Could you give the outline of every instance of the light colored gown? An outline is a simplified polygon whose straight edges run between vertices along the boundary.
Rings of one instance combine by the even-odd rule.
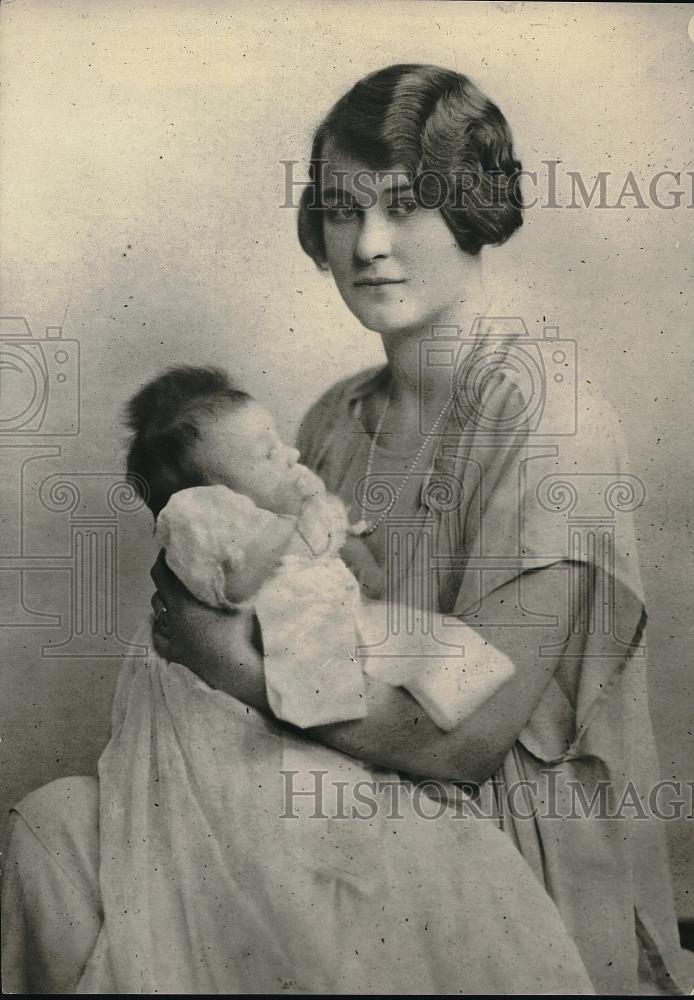
[[[495,826],[442,808],[433,800],[404,789],[393,799],[395,775],[374,771],[351,758],[311,742],[221,692],[211,690],[184,667],[164,662],[152,652],[145,663],[136,660],[124,666],[114,703],[112,738],[100,761],[98,798],[80,783],[89,779],[64,779],[28,797],[17,809],[5,896],[5,989],[12,992],[144,993],[507,994],[583,994],[593,992],[583,964],[552,903],[512,845]]]
[[[455,811],[429,795],[432,786],[417,787],[335,751],[205,685],[190,670],[150,653],[145,660],[131,660],[122,670],[113,706],[112,737],[100,760],[98,788],[84,778],[57,782],[30,796],[17,807],[4,892],[5,987],[10,992],[147,993],[502,994],[585,994],[593,991],[582,962],[554,906],[520,856],[495,825],[470,818],[462,791]],[[316,557],[293,555],[257,598],[263,631],[277,632],[277,600],[284,593],[283,618],[298,616],[304,628],[288,644],[291,662],[275,682],[283,708],[296,707],[301,718],[356,712],[336,682],[344,669],[362,670],[354,656],[346,668],[332,656],[323,666],[319,650],[337,639],[315,607],[346,598],[334,553]],[[168,553],[194,592],[215,604],[224,601],[224,566],[236,557],[263,515],[222,486],[181,493],[164,520]],[[396,662],[374,664],[395,683],[404,682],[444,729],[457,725],[473,699],[484,698],[499,682],[498,669],[485,677],[471,667],[476,635],[461,625],[469,655],[413,672],[411,636],[390,643]],[[344,644],[351,655],[357,642],[377,639],[385,605],[362,609]],[[306,688],[303,654],[315,662],[308,674],[326,691],[317,701]],[[295,706],[291,686],[304,693]],[[307,572],[316,586],[300,585]],[[146,629],[137,643],[149,643]]]

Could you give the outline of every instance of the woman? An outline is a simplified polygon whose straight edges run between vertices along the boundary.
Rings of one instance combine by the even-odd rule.
[[[301,245],[320,267],[330,271],[347,306],[366,328],[381,334],[387,364],[337,384],[309,411],[297,441],[304,460],[370,524],[369,543],[386,570],[389,600],[408,600],[485,625],[485,637],[513,659],[517,676],[471,719],[450,734],[415,723],[407,694],[372,682],[368,718],[315,732],[325,744],[404,773],[481,783],[480,799],[493,798],[500,823],[555,900],[599,993],[676,992],[680,956],[663,831],[625,798],[624,785],[644,796],[659,778],[647,702],[642,640],[646,617],[630,519],[639,483],[629,472],[616,418],[604,403],[582,392],[576,435],[563,437],[562,419],[536,434],[537,401],[517,374],[532,349],[477,318],[485,312],[481,247],[506,241],[521,224],[518,171],[509,128],[500,111],[465,77],[433,66],[392,66],[363,79],[337,103],[317,131],[312,150],[311,182],[302,199],[299,223]],[[229,686],[217,667],[224,650],[203,648],[218,619],[192,607],[160,562],[152,574],[168,616],[158,638],[164,654],[188,663],[216,686]],[[576,798],[588,802],[603,788],[607,806],[577,817]],[[438,366],[422,360],[438,334],[444,333]],[[243,694],[252,702],[259,697],[248,676]],[[426,566],[425,539],[434,555]],[[595,531],[580,528],[591,517]]]
[[[432,66],[394,66],[364,79],[335,106],[315,136],[310,185],[302,201],[299,232],[303,247],[322,268],[329,269],[347,306],[366,327],[381,334],[387,365],[345,380],[327,392],[308,413],[299,436],[303,457],[364,521],[371,551],[384,569],[386,601],[372,609],[376,623],[367,643],[372,656],[383,655],[382,681],[369,677],[367,718],[313,730],[314,740],[374,765],[409,775],[478,784],[477,811],[493,814],[555,901],[598,992],[679,992],[674,965],[678,957],[664,843],[652,821],[626,822],[616,809],[592,809],[592,794],[604,788],[608,807],[619,803],[625,777],[641,792],[657,778],[640,649],[645,617],[624,490],[632,487],[610,413],[594,399],[580,413],[579,434],[559,440],[538,436],[538,402],[513,372],[533,351],[486,320],[480,249],[506,240],[521,223],[516,161],[504,116],[464,77]],[[259,710],[266,708],[261,654],[252,614],[229,617],[195,603],[159,560],[154,569],[157,652],[187,666],[208,684]],[[411,671],[439,681],[446,671],[445,614],[461,616],[514,661],[515,676],[462,725],[444,732],[416,711],[405,690],[388,685],[388,649],[399,624],[388,611],[405,607],[413,651]],[[49,799],[19,806],[21,821],[36,834],[62,787]],[[595,524],[594,501],[611,498],[617,481],[620,523]],[[94,852],[64,851],[80,871],[95,865]],[[70,789],[85,811],[94,809],[93,791]],[[83,926],[93,912],[83,898]],[[440,793],[457,799],[455,784]],[[585,533],[586,516],[592,516],[594,531]],[[570,581],[568,606],[561,584]]]

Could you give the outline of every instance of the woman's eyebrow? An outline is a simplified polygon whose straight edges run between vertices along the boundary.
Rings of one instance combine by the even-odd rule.
[[[353,196],[343,188],[330,187],[323,189],[322,196],[324,199],[341,200],[354,200]]]
[[[354,194],[341,188],[330,187],[322,190],[322,200],[325,202],[335,202],[343,205],[356,203],[356,198]],[[382,196],[389,197],[397,202],[398,198],[406,196],[412,193],[413,187],[412,183],[399,184],[396,182],[382,189]]]
[[[411,195],[413,191],[413,185],[410,183],[406,183],[401,185],[396,183],[384,189],[384,193],[393,199],[393,203],[397,203],[398,199],[405,196]]]
[[[411,182],[400,183],[396,181],[391,184],[386,186],[384,189],[385,193],[391,192],[404,193],[413,191],[413,186]]]

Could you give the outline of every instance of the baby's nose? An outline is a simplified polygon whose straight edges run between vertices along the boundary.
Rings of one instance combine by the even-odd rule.
[[[292,466],[298,462],[300,455],[299,449],[292,448],[287,448],[287,460],[289,465]]]

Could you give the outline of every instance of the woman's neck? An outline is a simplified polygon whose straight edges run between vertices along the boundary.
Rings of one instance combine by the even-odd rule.
[[[475,320],[487,312],[487,305],[481,293],[474,301],[468,300],[459,304],[458,308],[416,330],[381,335],[390,373],[390,407],[396,410],[409,411],[417,408],[425,419],[425,425],[435,418],[451,397],[455,371],[472,346],[474,336]]]

